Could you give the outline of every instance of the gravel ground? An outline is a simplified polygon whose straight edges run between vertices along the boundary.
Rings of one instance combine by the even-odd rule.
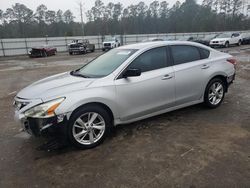
[[[235,56],[239,61],[236,81],[231,87],[221,107],[214,110],[207,109],[201,105],[197,105],[155,117],[131,124],[116,127],[110,137],[100,146],[91,150],[80,151],[68,146],[59,145],[51,140],[37,139],[31,137],[25,133],[21,132],[19,127],[13,122],[13,114],[12,101],[17,91],[31,83],[47,76],[77,68],[102,53],[71,56],[64,54],[46,58],[30,59],[26,57],[16,57],[0,58],[0,114],[0,128],[0,187],[108,187],[193,187],[250,187],[250,51],[250,45],[225,49],[219,49],[228,52]]]

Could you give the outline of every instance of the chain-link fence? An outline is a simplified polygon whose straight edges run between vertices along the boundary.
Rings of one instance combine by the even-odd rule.
[[[68,44],[70,44],[72,40],[77,39],[81,39],[84,37],[80,36],[75,36],[73,37],[55,37],[33,38],[22,38],[4,39],[0,39],[0,57],[2,56],[6,56],[23,55],[28,54],[31,49],[31,48],[46,45],[56,47],[58,52],[66,52],[67,50]],[[121,45],[136,43],[152,38],[160,38],[164,40],[177,40],[183,37],[189,36],[192,37],[197,38],[206,36],[206,35],[222,33],[220,32],[207,32],[205,33],[182,33],[160,34],[150,34],[120,35],[116,35],[116,37],[121,40],[120,41]],[[102,47],[102,43],[105,38],[110,36],[85,36],[84,39],[89,39],[90,43],[95,44],[96,49],[101,49]],[[243,32],[241,33],[246,32],[248,31],[242,31]]]

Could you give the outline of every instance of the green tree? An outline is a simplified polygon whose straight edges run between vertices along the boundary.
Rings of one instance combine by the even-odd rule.
[[[160,5],[158,1],[154,1],[150,4],[149,9],[153,17],[156,18],[158,17],[158,13],[159,5]]]
[[[47,8],[44,4],[42,4],[38,6],[36,10],[35,17],[37,19],[38,23],[42,23],[46,21],[45,20]]]
[[[70,23],[74,21],[74,17],[72,12],[70,10],[66,10],[63,15],[64,20],[66,23]]]
[[[243,2],[241,1],[243,0],[232,0],[232,4],[231,2],[232,8],[232,16],[234,17],[239,13]]]
[[[27,25],[32,23],[33,15],[33,11],[22,4],[16,3],[16,4],[11,7],[13,8],[8,8],[4,14],[4,18],[7,19],[10,23],[11,24],[15,24],[15,23],[19,26],[15,26],[16,30],[18,30],[18,33],[16,33],[16,37],[17,36],[23,37],[26,36],[28,29]]]
[[[133,4],[125,7],[120,3],[113,3],[111,2],[106,5],[100,0],[96,0],[94,7],[87,11],[88,22],[85,25],[85,31],[86,35],[123,34],[158,33],[181,32],[212,31],[233,30],[250,29],[250,18],[243,15],[241,11],[242,0],[203,0],[202,4],[198,4],[195,0],[185,0],[182,4],[178,1],[170,8],[167,1],[154,1],[148,6],[142,1],[137,4]],[[81,24],[74,21],[73,13],[69,10],[63,13],[60,9],[56,11],[48,10],[45,5],[39,5],[36,10],[36,15],[24,5],[17,3],[3,12],[0,9],[0,33],[1,37],[44,37],[45,35],[54,36],[68,36],[81,35]]]
[[[118,21],[119,18],[120,20],[122,13],[123,7],[121,3],[116,3],[115,5],[114,3],[113,17],[113,19]]]
[[[56,22],[63,22],[63,11],[59,9],[56,13]]]
[[[115,7],[114,3],[111,2],[109,3],[108,4],[104,9],[104,13],[103,11],[104,17],[104,18],[108,19],[112,19],[114,10],[114,5]]]
[[[205,8],[206,7],[212,8],[215,1],[213,0],[203,0],[202,4]]]
[[[103,17],[104,9],[105,9],[104,4],[101,0],[96,0],[95,2],[95,6],[91,8],[93,9],[91,9],[93,16],[94,20],[101,19]]]
[[[55,22],[56,22],[56,12],[54,11],[49,10],[47,11],[46,12],[45,17],[46,23],[51,24]]]
[[[3,18],[3,12],[0,8],[0,20],[4,19]]]
[[[145,3],[141,1],[141,2],[138,3],[137,8],[138,16],[141,18],[145,18],[146,16],[146,14],[148,7]]]
[[[25,5],[17,3],[16,4],[11,7],[13,8],[8,8],[6,11],[5,16],[6,16],[13,21],[16,21],[20,23],[30,23],[32,21],[33,15],[33,11],[25,6]]]
[[[169,13],[169,9],[168,6],[169,4],[165,1],[164,1],[160,3],[159,14],[162,19],[166,19]]]

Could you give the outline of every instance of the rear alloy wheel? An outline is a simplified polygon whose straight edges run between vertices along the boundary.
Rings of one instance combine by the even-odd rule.
[[[225,94],[225,87],[224,83],[221,79],[217,78],[211,80],[208,85],[205,92],[204,101],[205,105],[211,108],[217,108],[223,101]]]
[[[105,138],[109,131],[112,124],[111,119],[108,113],[102,108],[98,106],[94,105],[92,106],[88,106],[79,110],[74,114],[70,120],[70,121],[68,129],[68,134],[70,142],[75,146],[81,149],[89,149],[97,146],[104,141]]]

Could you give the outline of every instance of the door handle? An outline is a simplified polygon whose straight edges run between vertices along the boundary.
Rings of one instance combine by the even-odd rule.
[[[168,80],[173,78],[173,76],[166,74],[168,75],[163,76],[162,80]]]
[[[203,69],[207,69],[211,66],[208,65],[204,65],[200,68]]]

